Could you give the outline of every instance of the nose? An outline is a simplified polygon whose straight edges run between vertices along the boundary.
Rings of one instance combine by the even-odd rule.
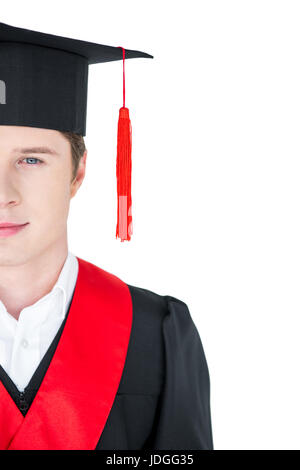
[[[0,208],[4,208],[8,206],[10,206],[17,205],[20,201],[20,196],[16,188],[7,172],[2,171],[2,169],[0,169]]]

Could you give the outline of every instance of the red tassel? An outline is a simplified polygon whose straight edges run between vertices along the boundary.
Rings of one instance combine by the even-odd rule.
[[[116,238],[119,237],[122,241],[131,239],[132,231],[132,211],[131,188],[131,177],[132,163],[131,159],[132,145],[132,130],[129,115],[129,109],[125,107],[125,49],[121,47],[123,51],[123,106],[119,111],[118,129],[117,152],[116,172],[117,180],[118,208],[116,234]]]
[[[132,163],[131,159],[132,143],[132,133],[131,122],[129,116],[129,109],[123,106],[119,111],[118,130],[117,153],[116,175],[117,179],[118,207],[118,212],[116,232],[116,238],[119,237],[122,241],[131,239],[132,231],[132,211],[131,188],[131,177]]]

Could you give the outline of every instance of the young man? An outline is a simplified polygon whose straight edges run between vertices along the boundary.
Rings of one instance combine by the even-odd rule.
[[[85,176],[87,152],[84,146],[86,93],[88,64],[97,59],[82,55],[86,46],[91,50],[91,43],[56,37],[0,24],[0,80],[4,85],[0,107],[0,449],[101,449],[105,450],[170,449],[213,449],[210,410],[210,392],[209,373],[200,337],[185,302],[170,296],[161,296],[149,290],[127,284],[116,276],[70,253],[68,249],[67,222],[70,201],[76,194]],[[115,50],[116,55],[112,60],[121,59],[121,51]],[[97,48],[106,46],[93,45],[93,53],[97,55]]]

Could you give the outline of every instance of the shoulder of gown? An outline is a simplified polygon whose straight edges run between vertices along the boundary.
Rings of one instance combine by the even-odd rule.
[[[133,328],[128,352],[129,358],[135,356],[135,361],[128,360],[127,364],[136,364],[136,360],[141,361],[140,368],[135,366],[131,376],[135,374],[139,384],[144,387],[143,393],[150,392],[159,395],[158,405],[152,431],[144,448],[155,449],[202,449],[213,450],[213,443],[210,404],[210,380],[209,371],[200,335],[191,315],[187,304],[178,298],[168,295],[161,295],[147,289],[127,284],[131,293],[133,308]]]

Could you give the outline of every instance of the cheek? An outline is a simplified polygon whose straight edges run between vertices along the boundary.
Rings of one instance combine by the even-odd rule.
[[[56,224],[61,224],[65,222],[65,219],[68,213],[70,202],[70,184],[68,178],[63,175],[53,175],[53,178],[41,178],[37,184],[28,189],[27,196],[27,202],[37,217],[41,218],[41,223],[52,224],[54,220]]]

